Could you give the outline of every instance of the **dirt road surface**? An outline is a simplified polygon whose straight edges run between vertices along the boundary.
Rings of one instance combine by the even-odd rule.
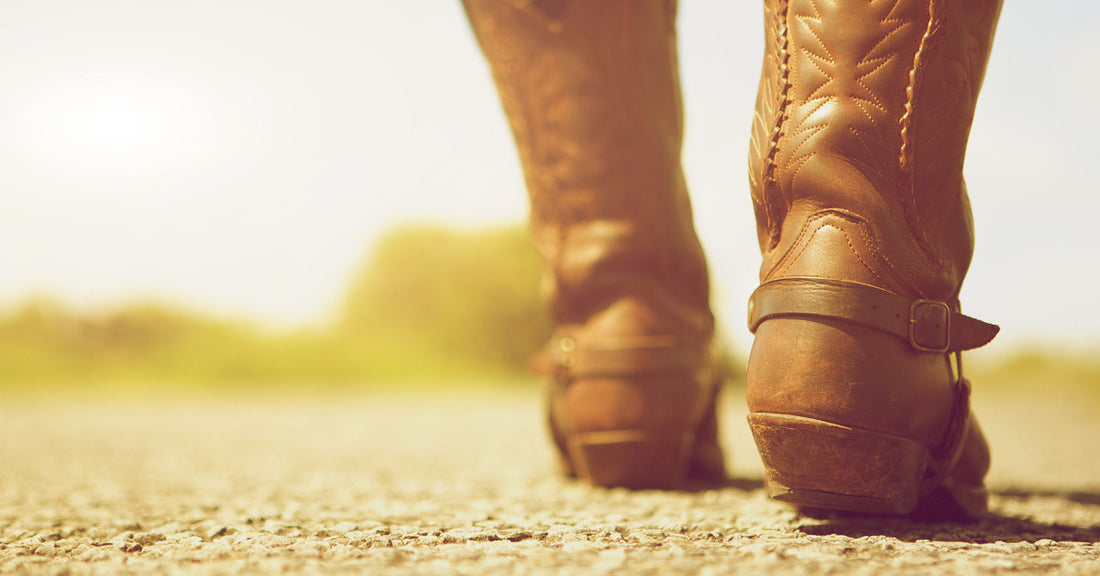
[[[120,399],[87,397],[4,400],[0,408],[0,574],[217,574],[262,573],[479,574],[980,574],[1033,573],[1100,574],[1100,402],[1070,393],[984,395],[979,389],[974,403],[994,446],[992,517],[973,524],[936,524],[893,518],[807,518],[767,499],[761,487],[761,472],[736,391],[724,399],[723,434],[732,455],[732,480],[724,487],[693,492],[635,492],[591,488],[557,477],[543,428],[538,390],[529,386],[518,390],[340,396]]]

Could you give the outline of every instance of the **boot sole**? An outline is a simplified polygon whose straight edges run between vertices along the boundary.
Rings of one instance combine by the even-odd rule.
[[[865,513],[905,515],[917,509],[921,487],[930,459],[929,451],[918,442],[881,432],[849,427],[811,418],[775,413],[752,413],[747,418],[765,468],[767,491],[774,498],[800,507]]]

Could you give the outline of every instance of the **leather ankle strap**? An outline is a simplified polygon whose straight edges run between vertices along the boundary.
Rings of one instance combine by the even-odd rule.
[[[629,338],[602,339],[598,346],[580,345],[570,336],[555,337],[543,350],[534,361],[534,371],[555,376],[560,380],[568,381],[579,378],[651,375],[678,373],[695,374],[708,368],[706,347],[685,347],[670,336],[656,336]]]
[[[989,343],[999,331],[999,327],[964,315],[947,302],[923,299],[913,300],[874,286],[855,282],[815,277],[789,277],[766,282],[755,290],[749,300],[749,330],[754,333],[762,322],[775,318],[839,319],[882,331],[908,342],[914,349],[926,352],[945,353],[973,349]]]

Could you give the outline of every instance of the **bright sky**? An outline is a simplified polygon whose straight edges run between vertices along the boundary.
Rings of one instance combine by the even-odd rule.
[[[408,220],[449,222],[465,226],[522,221],[527,211],[516,155],[488,74],[457,0],[406,0],[389,2],[276,0],[43,0],[0,3],[0,273],[0,308],[15,305],[34,293],[50,293],[72,304],[102,307],[136,297],[152,297],[289,327],[318,321],[331,314],[348,280],[373,241],[389,227]],[[1090,169],[1097,159],[1100,97],[1100,2],[1076,0],[1057,3],[1007,0],[971,141],[967,172],[978,232],[977,256],[962,296],[967,312],[1003,325],[1003,341],[1100,345],[1095,218],[1100,201]],[[758,262],[745,161],[762,44],[760,4],[754,1],[682,0],[679,24],[687,125],[684,163],[716,284],[718,315],[740,349],[745,350],[744,304],[755,285]]]

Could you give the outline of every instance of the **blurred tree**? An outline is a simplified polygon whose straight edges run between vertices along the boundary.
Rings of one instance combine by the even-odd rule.
[[[352,281],[341,313],[341,326],[347,333],[386,343],[386,348],[422,354],[424,363],[459,357],[468,365],[514,370],[524,368],[533,352],[549,338],[550,325],[539,296],[541,269],[534,247],[522,226],[465,232],[430,226],[399,228],[385,237]]]
[[[344,299],[342,314],[337,326],[273,334],[241,319],[221,318],[163,303],[132,302],[117,308],[95,312],[71,310],[46,297],[33,298],[0,316],[0,391],[29,386],[135,384],[201,386],[270,386],[277,383],[390,384],[414,380],[437,381],[514,375],[525,370],[529,357],[549,336],[550,327],[539,298],[540,266],[532,244],[521,227],[464,232],[435,227],[402,227],[384,238],[355,277]]]

